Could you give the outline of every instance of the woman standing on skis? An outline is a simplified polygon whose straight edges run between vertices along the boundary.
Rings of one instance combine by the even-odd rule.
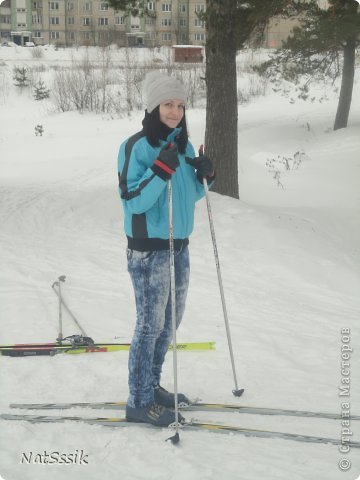
[[[174,395],[160,386],[161,370],[172,336],[170,277],[168,179],[172,182],[176,311],[176,325],[179,326],[184,312],[189,280],[189,237],[193,229],[195,202],[204,196],[203,177],[214,180],[214,167],[209,158],[204,155],[196,157],[188,136],[185,114],[186,94],[184,85],[175,78],[153,71],[145,77],[144,86],[147,108],[143,122],[143,129],[121,144],[118,159],[119,186],[124,212],[124,227],[128,243],[127,253],[128,269],[134,288],[137,316],[136,324],[129,355],[129,396],[126,409],[126,418],[130,421],[144,422],[162,426],[175,422]],[[178,394],[179,403],[189,401],[184,394]]]

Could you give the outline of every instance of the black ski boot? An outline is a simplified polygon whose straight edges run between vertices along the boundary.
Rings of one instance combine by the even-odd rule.
[[[155,426],[162,427],[166,427],[170,425],[175,423],[175,412],[157,403],[153,403],[145,407],[130,407],[128,404],[126,407],[126,420],[130,422],[149,423]],[[179,423],[184,423],[185,421],[184,417],[179,413],[178,418]]]
[[[159,385],[154,386],[154,401],[160,405],[169,408],[175,408],[175,397],[174,393],[171,393]],[[178,405],[183,406],[190,405],[190,401],[183,393],[178,393]]]

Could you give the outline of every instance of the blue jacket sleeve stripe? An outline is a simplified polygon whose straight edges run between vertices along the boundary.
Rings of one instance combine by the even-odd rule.
[[[149,178],[140,183],[139,187],[137,189],[130,191],[127,188],[126,179],[123,175],[119,173],[119,184],[121,192],[121,198],[128,201],[140,195],[142,190],[146,187],[149,182],[154,178],[155,174],[155,173]]]
[[[131,154],[134,144],[145,134],[141,131],[129,138],[126,144],[125,151],[125,159],[122,171],[118,173],[119,179],[119,185],[121,192],[121,198],[127,200],[139,195],[141,188],[141,184],[139,189],[131,192],[128,191],[127,178]],[[142,189],[145,185],[142,185]]]
[[[167,183],[154,173],[151,168],[153,161],[149,155],[147,143],[142,141],[145,137],[143,132],[139,132],[128,140],[121,146],[119,156],[119,185],[122,199],[126,204],[126,206],[132,214],[140,214],[149,210],[157,200],[162,191],[166,188]],[[156,152],[152,152],[155,161],[156,156]]]

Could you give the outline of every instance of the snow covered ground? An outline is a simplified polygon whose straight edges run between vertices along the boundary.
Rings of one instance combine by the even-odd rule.
[[[178,355],[180,391],[203,401],[341,413],[341,401],[350,401],[352,414],[360,414],[360,365],[359,358],[360,278],[360,100],[358,75],[348,129],[332,131],[337,99],[322,103],[291,103],[271,92],[239,108],[239,169],[240,201],[210,193],[239,383],[247,390],[239,400],[232,396],[233,383],[205,203],[198,203],[195,230],[191,239],[192,276],[186,314],[178,334],[178,341],[216,341],[216,352],[183,352]],[[117,119],[102,115],[54,112],[49,101],[35,102],[30,93],[16,91],[11,79],[13,65],[32,60],[28,48],[0,48],[0,78],[4,90],[0,97],[0,175],[1,309],[0,344],[56,340],[58,304],[50,285],[63,273],[68,277],[63,289],[64,296],[88,334],[97,341],[131,341],[135,313],[132,289],[127,273],[121,208],[117,188],[116,160],[119,143],[141,127],[142,112],[136,112],[129,118]],[[360,472],[360,451],[353,449],[344,455],[334,446],[198,432],[181,432],[181,443],[177,448],[164,441],[170,433],[138,427],[115,429],[77,424],[34,424],[0,421],[0,473],[5,480],[107,479],[208,480],[221,477],[225,480],[327,480],[356,479]],[[10,402],[119,401],[127,398],[127,352],[28,358],[0,357],[0,413],[10,412]],[[341,438],[341,421],[248,415],[198,413],[197,418],[239,426]],[[71,453],[78,451],[88,455],[88,465],[45,465],[21,463],[22,454]],[[187,111],[191,137],[196,148],[204,141],[205,110],[195,109]],[[354,348],[350,356],[350,397],[339,397],[341,381],[341,347],[349,344]],[[170,356],[163,375],[163,386],[172,388],[172,364]],[[72,409],[66,415],[104,415],[104,411]],[[54,62],[66,53],[48,50],[41,62]],[[64,315],[64,334],[78,333],[68,316]],[[352,421],[352,440],[360,441],[359,422]],[[43,136],[35,136],[34,127],[43,124]],[[338,465],[343,460],[352,466],[343,472]],[[342,329],[350,329],[350,339],[341,334]]]

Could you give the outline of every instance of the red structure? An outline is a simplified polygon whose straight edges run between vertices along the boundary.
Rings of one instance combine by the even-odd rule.
[[[195,45],[176,45],[172,47],[173,51],[173,61],[176,63],[202,63],[204,58],[203,53],[203,46]]]

